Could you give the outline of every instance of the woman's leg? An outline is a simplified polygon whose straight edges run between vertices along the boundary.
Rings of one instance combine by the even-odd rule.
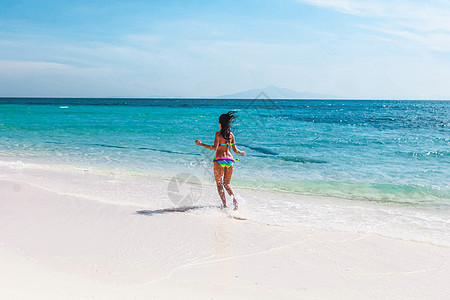
[[[234,168],[233,164],[232,166],[228,168],[224,168],[224,187],[227,191],[229,195],[233,197],[233,199],[234,209],[237,210],[238,208],[238,204],[233,190],[230,184],[231,179],[233,171],[233,166]]]
[[[220,197],[223,204],[223,207],[227,207],[226,202],[225,194],[223,188],[224,188],[223,181],[224,168],[221,166],[216,162],[214,162],[214,174],[216,182],[218,192]]]

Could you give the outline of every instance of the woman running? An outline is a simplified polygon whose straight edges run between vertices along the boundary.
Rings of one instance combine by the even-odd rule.
[[[230,149],[230,145],[234,152],[245,156],[245,151],[241,151],[237,149],[234,136],[231,130],[231,123],[236,119],[235,113],[231,111],[226,114],[222,114],[219,118],[219,123],[220,131],[215,133],[214,145],[206,145],[199,140],[195,140],[196,144],[210,150],[216,151],[213,162],[214,164],[214,174],[219,195],[222,201],[224,208],[227,207],[224,189],[225,188],[229,195],[233,198],[234,210],[238,210],[238,204],[233,190],[230,184],[233,168],[234,161],[238,161],[240,159],[234,159]]]

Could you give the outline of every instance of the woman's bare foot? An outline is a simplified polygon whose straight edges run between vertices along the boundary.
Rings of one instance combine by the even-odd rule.
[[[234,210],[238,210],[238,203],[235,197],[233,198]]]

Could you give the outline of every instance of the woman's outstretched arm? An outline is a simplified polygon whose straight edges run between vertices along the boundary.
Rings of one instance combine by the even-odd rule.
[[[237,148],[236,145],[232,145],[232,148],[234,152],[241,155],[245,155],[245,151],[242,151]],[[235,144],[235,139],[233,134],[232,137],[232,143]]]
[[[208,145],[203,143],[199,140],[195,140],[195,143],[198,145],[210,150],[216,151],[218,147],[218,133],[216,133],[215,136],[214,145]]]

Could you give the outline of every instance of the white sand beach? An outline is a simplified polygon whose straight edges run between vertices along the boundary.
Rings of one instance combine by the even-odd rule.
[[[383,300],[450,300],[450,1],[389,0],[193,1],[0,1],[0,300],[230,299]]]
[[[94,174],[90,172],[66,173],[2,166],[0,176],[0,279],[2,283],[0,298],[5,299],[169,299],[194,298],[203,299],[444,299],[450,296],[448,281],[450,277],[450,248],[428,243],[397,239],[374,234],[293,226],[271,226],[249,220],[238,220],[230,217],[230,211],[217,209],[214,202],[199,204],[200,208],[180,210],[162,201],[146,205],[134,205],[131,197],[128,205],[115,203],[113,197],[123,197],[128,193],[115,176]],[[167,181],[154,179],[146,183],[151,197],[167,198]],[[214,187],[204,187],[208,199],[215,199]],[[111,195],[111,203],[94,194],[104,189],[104,195]],[[91,197],[81,196],[94,187]],[[119,184],[115,191],[107,188]]]

